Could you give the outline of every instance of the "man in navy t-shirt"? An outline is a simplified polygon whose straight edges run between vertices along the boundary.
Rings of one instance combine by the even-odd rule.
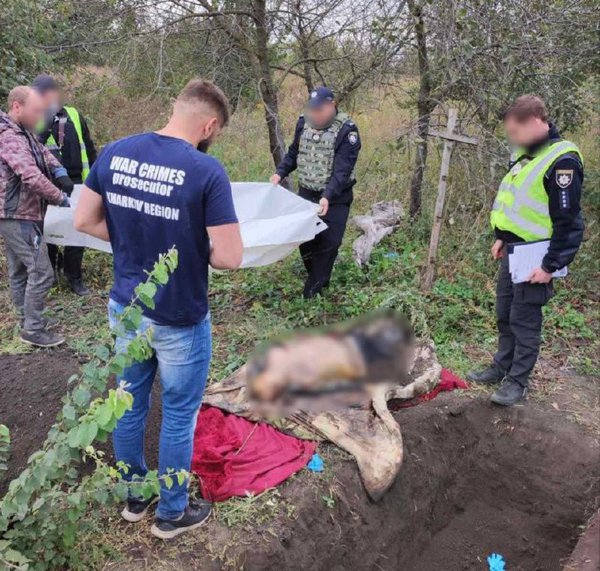
[[[175,102],[173,113],[166,127],[159,131],[132,136],[108,145],[95,163],[86,181],[75,215],[75,226],[77,230],[111,242],[114,260],[114,283],[110,293],[109,318],[114,329],[119,315],[133,298],[135,287],[146,279],[159,255],[176,246],[180,263],[168,283],[156,293],[154,309],[145,308],[141,332],[152,326],[151,346],[154,351],[152,358],[129,367],[118,380],[125,379],[134,398],[133,409],[123,416],[113,434],[116,459],[129,466],[125,479],[144,477],[147,471],[144,455],[145,420],[150,406],[150,392],[157,368],[161,375],[163,417],[159,450],[159,473],[190,469],[194,428],[208,372],[211,348],[210,319],[208,305],[208,265],[221,269],[235,269],[242,261],[242,244],[228,177],[218,161],[202,152],[218,135],[230,119],[227,98],[214,84],[198,79],[189,82]],[[210,514],[210,504],[188,501],[187,483],[181,486],[176,481],[172,487],[162,486],[155,522],[151,530],[157,537],[168,539],[202,524]],[[144,517],[152,500],[130,499],[122,514],[127,521],[138,522]],[[116,349],[121,351],[135,334],[117,330]]]

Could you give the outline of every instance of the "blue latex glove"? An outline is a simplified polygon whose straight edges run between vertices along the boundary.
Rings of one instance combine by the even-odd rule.
[[[307,465],[308,469],[314,472],[322,472],[324,469],[324,464],[323,460],[318,454],[314,454],[313,456]]]
[[[495,553],[487,557],[487,561],[489,566],[489,571],[505,571],[505,562],[502,556]]]

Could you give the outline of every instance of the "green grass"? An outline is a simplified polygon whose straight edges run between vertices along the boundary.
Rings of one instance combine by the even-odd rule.
[[[438,278],[431,293],[424,295],[419,288],[420,273],[426,260],[439,157],[433,148],[424,187],[423,216],[416,222],[405,220],[397,231],[376,248],[366,268],[359,268],[352,259],[350,246],[359,233],[350,224],[334,272],[332,282],[324,297],[306,301],[301,297],[304,270],[297,252],[282,262],[268,267],[211,274],[210,302],[213,319],[214,349],[211,371],[211,383],[234,372],[260,343],[297,328],[315,327],[346,320],[379,308],[393,308],[409,317],[418,335],[434,339],[441,364],[462,376],[472,367],[488,364],[496,346],[494,306],[496,264],[490,258],[489,249],[492,239],[487,223],[487,211],[494,184],[486,179],[487,171],[472,155],[453,158],[446,217],[439,256]],[[545,309],[544,341],[541,358],[559,369],[571,369],[582,375],[598,375],[600,360],[598,287],[599,241],[596,218],[600,208],[600,180],[596,144],[581,136],[590,159],[587,163],[585,205],[588,222],[587,238],[567,278],[556,283],[556,296]],[[406,204],[412,157],[407,147],[397,148],[389,139],[406,118],[385,113],[387,102],[380,109],[357,114],[357,120],[363,132],[363,152],[360,163],[353,214],[365,213],[374,201],[396,198]],[[63,286],[52,290],[49,298],[50,312],[60,318],[69,348],[85,358],[97,343],[110,341],[105,308],[112,279],[111,256],[89,251],[85,258],[85,276],[94,296],[81,300]],[[214,151],[224,161],[233,180],[267,180],[271,170],[260,110],[237,113],[227,135]],[[295,517],[294,504],[286,499],[285,488],[258,496],[233,499],[216,507],[216,522],[231,529],[230,542],[239,541],[245,527],[260,522],[268,528],[275,517]],[[120,525],[103,513],[98,535],[81,543],[90,546],[82,568],[101,568],[109,545],[113,561],[123,556],[132,545],[146,544],[147,528],[125,536]],[[18,341],[16,320],[11,311],[4,264],[0,264],[0,354],[25,353],[34,350]],[[336,504],[335,475],[330,468],[342,452],[333,447],[321,447],[327,468],[324,474],[298,475],[314,497],[326,510]],[[535,376],[541,398],[567,379],[559,374],[548,377]],[[214,558],[226,563],[228,542],[211,545],[211,540],[198,540]],[[472,185],[463,167],[467,163],[484,183]],[[288,132],[293,127],[294,113],[286,108],[284,115]],[[175,544],[174,552],[182,548],[197,553],[198,545]],[[166,562],[168,553],[161,552]]]
[[[442,364],[462,375],[471,367],[489,361],[495,348],[494,295],[496,265],[487,257],[487,240],[459,265],[455,266],[450,256],[442,256],[437,280],[431,293],[424,296],[419,287],[419,276],[427,251],[427,240],[415,238],[415,226],[405,222],[398,231],[376,248],[368,266],[360,269],[351,258],[351,243],[357,232],[353,227],[349,229],[335,269],[331,286],[324,297],[305,301],[301,296],[304,270],[297,253],[273,266],[212,274],[210,299],[214,328],[214,354],[211,379],[221,379],[242,365],[258,344],[293,329],[320,326],[346,320],[379,308],[393,308],[406,315],[413,324],[418,335],[429,337],[435,341]],[[545,309],[543,357],[558,359],[564,364],[586,374],[596,372],[598,362],[598,305],[592,294],[593,284],[585,280],[570,278],[557,283],[555,297]],[[105,307],[111,280],[108,256],[89,252],[86,256],[86,274],[94,292],[91,298],[79,298],[62,286],[52,291],[49,299],[50,313],[60,318],[70,349],[85,356],[97,343],[110,341]],[[20,353],[32,350],[18,342],[16,320],[12,316],[0,326],[0,353]],[[8,294],[5,289],[0,295],[0,307],[9,314]],[[572,269],[573,276],[581,271],[594,275],[577,262]]]

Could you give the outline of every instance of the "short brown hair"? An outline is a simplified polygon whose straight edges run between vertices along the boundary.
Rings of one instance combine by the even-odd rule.
[[[203,102],[212,108],[217,114],[222,127],[228,124],[230,117],[230,109],[228,99],[221,89],[212,82],[198,78],[191,79],[177,97],[177,101],[188,103]]]
[[[549,116],[545,103],[540,97],[534,95],[529,94],[518,97],[507,109],[504,114],[504,120],[511,118],[515,119],[518,122],[524,122],[531,118],[538,118],[545,122],[548,122]]]
[[[9,111],[10,111],[15,103],[24,104],[27,100],[32,91],[32,88],[25,86],[15,86],[9,93],[7,99],[7,107]]]

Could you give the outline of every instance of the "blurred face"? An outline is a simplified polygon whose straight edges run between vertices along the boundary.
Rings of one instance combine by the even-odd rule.
[[[10,115],[12,119],[26,129],[34,131],[39,122],[43,120],[46,106],[40,94],[34,90],[30,90],[26,99],[23,103],[15,102],[10,111]]]
[[[505,119],[504,125],[508,139],[512,146],[525,147],[535,143],[547,135],[549,127],[545,121],[535,117],[531,117],[523,121],[519,121],[515,118],[510,116]]]
[[[41,96],[46,106],[47,114],[49,116],[53,116],[61,109],[62,105],[62,96],[60,90],[46,90]]]
[[[315,108],[308,107],[306,112],[310,123],[316,127],[325,126],[329,124],[337,113],[335,102],[326,102]]]

